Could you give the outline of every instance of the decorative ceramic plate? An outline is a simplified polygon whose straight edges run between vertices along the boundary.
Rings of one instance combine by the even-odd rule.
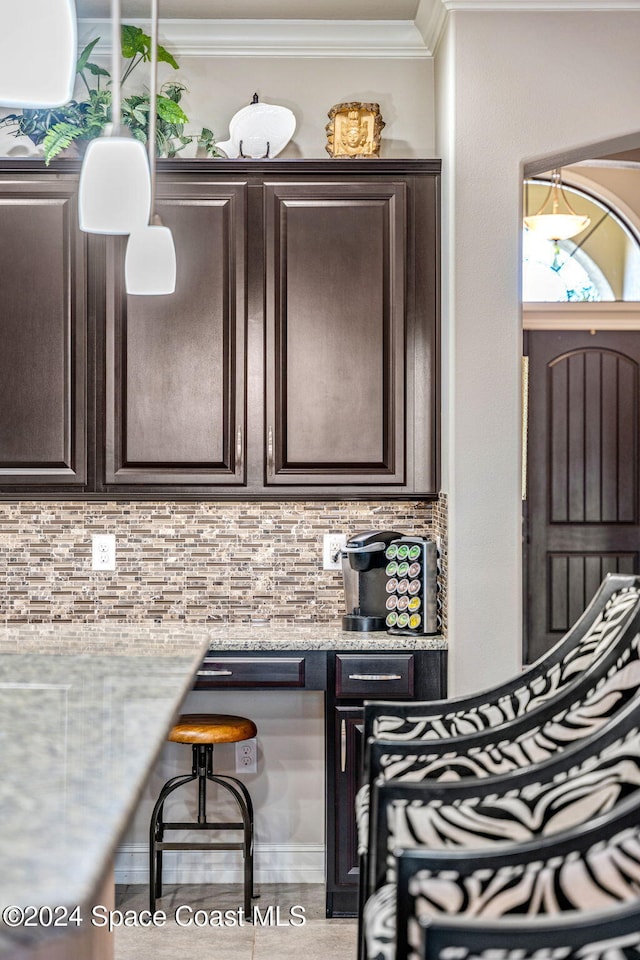
[[[277,156],[291,140],[296,128],[295,116],[291,110],[282,106],[258,102],[256,94],[253,102],[240,110],[232,117],[229,127],[229,140],[215,144],[229,158],[245,157],[258,158]]]

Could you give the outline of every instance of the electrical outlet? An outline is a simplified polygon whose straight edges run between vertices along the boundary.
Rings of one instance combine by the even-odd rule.
[[[323,570],[338,570],[342,568],[341,552],[346,543],[346,534],[338,533],[329,533],[323,535]]]
[[[92,570],[116,570],[116,540],[115,535],[111,534],[92,535]]]
[[[250,738],[236,743],[235,749],[236,761],[236,772],[253,773],[257,773],[257,738]]]

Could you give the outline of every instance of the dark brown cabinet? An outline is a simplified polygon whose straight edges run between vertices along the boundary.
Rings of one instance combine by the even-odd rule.
[[[12,491],[24,486],[56,485],[63,489],[81,490],[87,479],[86,412],[86,344],[87,322],[86,287],[86,242],[77,229],[76,177],[43,178],[27,175],[0,177],[0,457],[0,485]]]
[[[407,188],[403,182],[348,182],[267,184],[265,188],[267,429],[268,435],[267,485],[403,485],[406,481],[405,444],[405,303]]]
[[[354,807],[356,795],[361,783],[364,746],[363,739],[363,704],[365,700],[434,700],[444,698],[447,692],[447,653],[442,650],[424,650],[398,651],[389,650],[378,652],[342,652],[327,654],[326,742],[327,746],[327,916],[356,916],[359,869],[358,842]]]
[[[164,223],[171,228],[180,265],[174,296],[125,296],[123,273],[125,241],[113,240],[107,246],[105,372],[105,451],[104,474],[106,485],[169,485],[236,486],[245,482],[244,443],[245,399],[245,341],[247,289],[246,254],[246,184],[198,184],[180,181],[164,185],[158,207]]]
[[[358,841],[356,821],[354,814],[356,794],[359,789],[363,758],[363,708],[352,706],[336,706],[333,725],[335,766],[333,774],[334,826],[332,839],[334,848],[332,885],[335,892],[332,902],[331,914],[352,913],[351,904],[341,904],[340,893],[354,891],[358,884],[359,870]]]
[[[15,207],[0,224],[0,242],[11,248],[14,227],[33,257],[11,263],[12,274],[23,277],[17,304],[12,282],[0,287],[0,303],[11,348],[5,355],[3,388],[9,399],[0,416],[0,493],[40,490],[63,495],[73,484],[89,496],[252,498],[426,496],[438,493],[439,393],[439,161],[178,161],[161,161],[157,209],[174,234],[178,263],[178,289],[169,297],[127,296],[124,290],[125,237],[83,237],[76,225],[77,162],[59,161],[55,172],[29,160],[21,177],[8,161],[0,161],[0,189],[15,195]]]

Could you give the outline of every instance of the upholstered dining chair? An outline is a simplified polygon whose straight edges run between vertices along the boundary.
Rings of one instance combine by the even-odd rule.
[[[546,760],[578,743],[615,717],[635,693],[640,677],[640,578],[608,576],[580,621],[583,630],[573,630],[571,645],[563,642],[556,649],[558,656],[545,658],[546,668],[534,678],[533,673],[519,685],[507,684],[508,693],[492,702],[488,694],[480,699],[484,705],[478,712],[476,703],[466,714],[457,707],[426,717],[422,712],[433,704],[366,704],[367,728],[385,736],[371,737],[366,741],[363,782],[356,799],[360,865],[360,917],[370,891],[368,857],[376,835],[368,815],[371,783],[377,776],[389,780],[414,781],[484,777],[512,772]],[[445,707],[457,701],[444,701]]]
[[[610,811],[576,827],[570,827],[556,835],[524,843],[475,850],[461,849],[435,851],[415,848],[397,853],[397,886],[395,897],[379,903],[369,928],[368,956],[375,960],[404,960],[409,957],[418,957],[421,943],[420,922],[445,915],[455,920],[480,919],[494,924],[504,918],[521,919],[564,914],[567,921],[574,920],[579,912],[605,910],[613,906],[635,901],[640,903],[640,791],[636,791]]]
[[[575,746],[543,762],[510,774],[447,783],[439,781],[413,783],[379,778],[373,786],[371,818],[376,840],[369,855],[368,894],[363,917],[364,936],[374,917],[376,925],[384,905],[396,897],[397,865],[395,850],[417,849],[436,851],[463,847],[471,859],[481,847],[494,852],[500,844],[524,844],[539,838],[561,835],[563,831],[612,810],[630,795],[640,796],[640,691],[639,687],[617,717]]]

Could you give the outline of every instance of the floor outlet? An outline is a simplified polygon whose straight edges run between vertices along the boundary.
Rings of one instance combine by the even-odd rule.
[[[116,570],[116,540],[115,535],[110,534],[92,535],[92,570]]]
[[[257,773],[257,740],[253,737],[252,739],[244,740],[237,743],[235,748],[236,758],[236,772],[241,773]]]
[[[323,535],[323,570],[338,570],[342,569],[342,565],[341,552],[346,543],[346,534],[340,533],[329,533]]]

